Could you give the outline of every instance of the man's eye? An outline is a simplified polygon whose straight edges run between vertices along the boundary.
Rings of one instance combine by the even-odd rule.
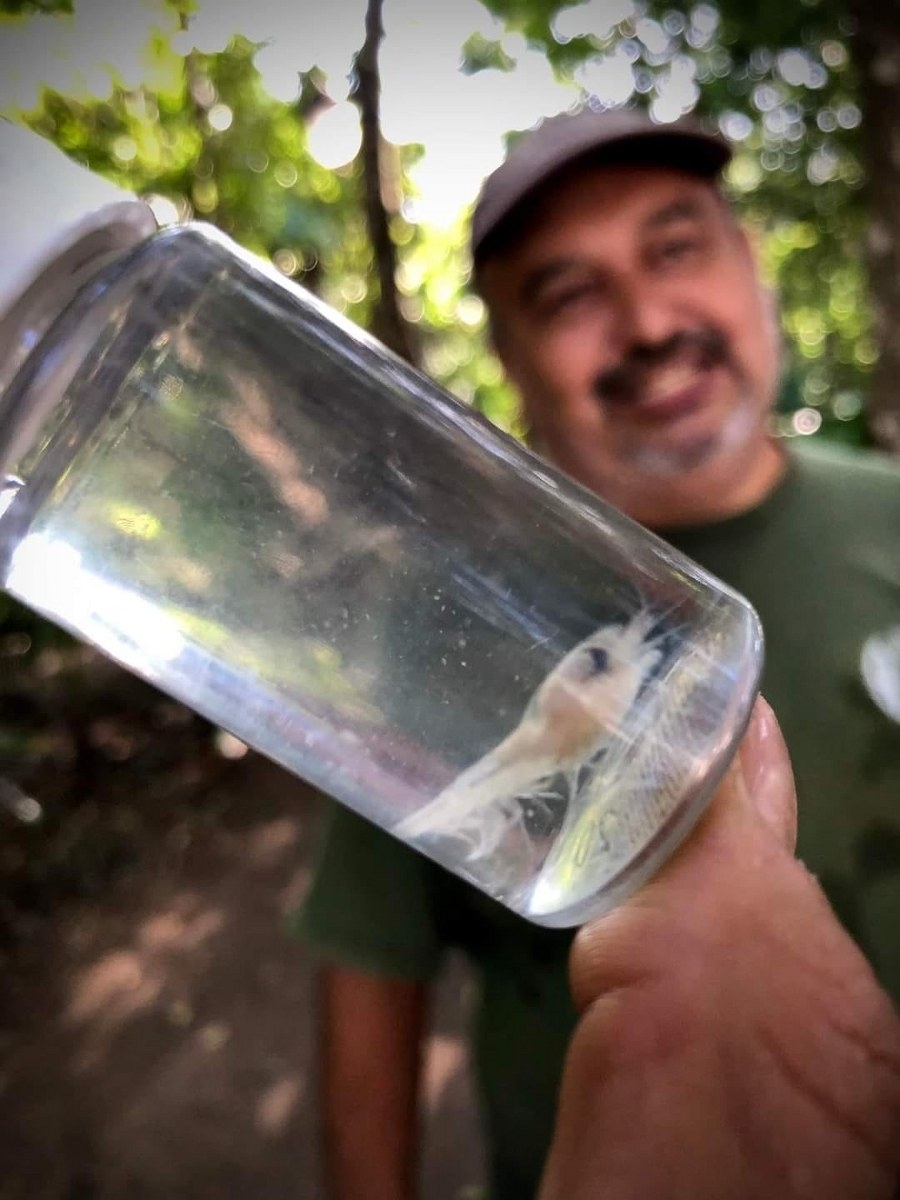
[[[657,247],[654,257],[658,265],[663,266],[679,264],[692,256],[699,248],[699,244],[696,239],[681,238],[670,240]]]
[[[590,301],[594,295],[596,290],[592,285],[586,283],[571,286],[547,294],[543,299],[541,305],[546,315],[552,316],[565,314]]]

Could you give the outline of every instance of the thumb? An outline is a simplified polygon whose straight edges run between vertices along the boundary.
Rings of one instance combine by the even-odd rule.
[[[572,995],[579,1011],[601,994],[649,971],[658,971],[660,946],[678,946],[678,936],[721,927],[728,906],[748,907],[766,886],[767,873],[792,860],[796,834],[796,804],[792,772],[787,750],[771,708],[760,698],[756,703],[741,747],[698,825],[656,875],[634,895],[606,915],[583,926],[576,937],[570,961]]]
[[[772,709],[763,698],[759,696],[736,760],[736,766],[742,780],[745,795],[758,814],[789,852],[794,853],[797,834],[797,809],[793,775],[787,748]]]

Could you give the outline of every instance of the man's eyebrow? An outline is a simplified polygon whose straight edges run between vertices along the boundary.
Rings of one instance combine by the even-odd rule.
[[[691,220],[698,221],[704,219],[707,215],[700,203],[695,198],[683,198],[666,205],[649,216],[645,221],[642,228],[646,232],[651,232],[663,226],[682,220]]]

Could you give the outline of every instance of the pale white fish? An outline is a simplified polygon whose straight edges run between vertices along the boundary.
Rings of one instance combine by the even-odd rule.
[[[691,642],[683,642],[676,670],[657,680],[657,685],[630,722],[627,738],[619,740],[603,760],[603,772],[592,775],[571,803],[528,903],[531,915],[559,912],[562,907],[570,908],[596,895],[599,889],[639,854],[672,816],[696,782],[698,758],[705,734],[683,715],[695,711],[692,697],[708,677],[708,663],[716,654],[709,642],[716,633],[695,633]],[[636,742],[640,742],[640,753],[632,752]]]
[[[523,807],[516,799],[541,799],[541,788],[560,772],[567,777],[571,799],[579,770],[617,734],[642,685],[661,657],[660,647],[645,640],[657,617],[644,609],[626,623],[603,626],[567,653],[533,694],[517,727],[496,747],[463,772],[430,803],[395,826],[393,832],[406,841],[439,835],[455,837],[469,844],[468,860],[491,854],[510,828],[524,821]]]

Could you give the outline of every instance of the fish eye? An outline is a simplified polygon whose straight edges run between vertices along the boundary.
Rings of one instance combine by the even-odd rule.
[[[590,647],[589,652],[594,670],[598,674],[607,671],[610,665],[609,654],[607,650],[601,647]]]

